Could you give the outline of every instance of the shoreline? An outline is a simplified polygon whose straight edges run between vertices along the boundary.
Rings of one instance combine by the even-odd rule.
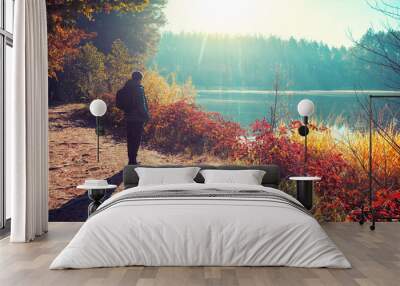
[[[398,95],[400,98],[400,91],[384,90],[366,90],[362,91],[348,90],[342,90],[336,89],[334,90],[292,90],[278,91],[278,95],[305,95],[303,94],[312,95],[333,95],[331,94],[338,95],[367,95],[371,94],[378,95]],[[271,94],[272,95],[276,94],[274,90],[239,89],[197,89],[197,93],[223,93],[221,94],[230,93],[257,94],[267,95]]]

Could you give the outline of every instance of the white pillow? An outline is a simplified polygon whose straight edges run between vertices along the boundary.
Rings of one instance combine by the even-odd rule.
[[[229,183],[240,184],[257,185],[261,185],[264,176],[266,172],[261,170],[219,170],[208,169],[200,171],[205,180],[205,184],[214,183]]]
[[[176,184],[195,183],[194,180],[200,169],[199,167],[170,168],[154,168],[138,167],[134,169],[138,175],[139,179],[138,186],[159,185],[172,184]]]

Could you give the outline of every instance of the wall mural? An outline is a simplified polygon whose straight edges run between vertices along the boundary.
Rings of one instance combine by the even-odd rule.
[[[227,1],[140,0],[70,1],[47,0],[49,59],[49,128],[50,164],[49,215],[51,221],[84,221],[87,217],[88,200],[85,191],[75,188],[87,178],[105,179],[119,186],[115,192],[122,190],[122,169],[128,162],[128,148],[131,162],[147,165],[168,164],[234,164],[253,165],[274,163],[281,166],[283,178],[303,174],[304,139],[297,132],[302,123],[297,110],[297,103],[306,97],[315,103],[315,112],[310,119],[310,132],[308,138],[308,173],[324,178],[316,186],[315,206],[312,211],[320,221],[356,221],[360,219],[361,208],[366,201],[368,186],[368,94],[393,94],[398,86],[399,68],[389,61],[398,62],[400,33],[390,28],[398,23],[380,10],[390,7],[371,6],[361,0],[337,6],[337,1],[321,1],[305,0],[301,3],[284,6],[286,1]],[[400,170],[398,114],[399,99],[375,100],[373,107],[376,128],[374,132],[374,170],[373,179],[376,196],[374,205],[380,216],[400,216]],[[313,25],[314,16],[325,11],[349,21],[330,29],[328,24]],[[107,104],[107,111],[99,120],[99,127],[96,131],[96,120],[89,110],[89,103],[99,98]],[[137,93],[139,100],[134,107],[124,101],[124,93]],[[280,188],[293,194],[295,189],[294,183],[284,179]],[[373,30],[370,25],[386,20],[385,28]],[[99,138],[100,150],[98,163],[96,132]],[[125,116],[123,110],[131,112],[132,116]],[[135,149],[140,142],[137,159]],[[346,13],[359,16],[344,17]],[[122,95],[119,104],[117,94]]]

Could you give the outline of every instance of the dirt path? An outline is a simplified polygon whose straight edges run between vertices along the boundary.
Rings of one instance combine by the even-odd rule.
[[[121,171],[128,161],[125,141],[119,142],[109,135],[100,137],[100,163],[97,163],[96,156],[96,137],[94,127],[85,127],[88,123],[75,116],[76,112],[86,108],[84,104],[68,104],[49,108],[49,150],[50,158],[49,181],[49,209],[58,208],[77,196],[81,195],[86,192],[75,187],[88,178],[104,179],[109,178]],[[140,148],[138,159],[141,164],[157,165],[162,164],[182,164],[199,163],[222,164],[223,162],[205,156],[195,157],[194,158],[182,155],[173,156],[162,154],[156,151]]]

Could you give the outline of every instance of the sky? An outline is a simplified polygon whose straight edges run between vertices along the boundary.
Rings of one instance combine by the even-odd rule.
[[[394,22],[368,6],[365,0],[169,0],[166,11],[168,23],[164,30],[176,32],[196,32],[242,34],[257,34],[278,36],[285,39],[292,37],[298,39],[302,38],[324,42],[331,46],[352,46],[351,36],[357,40],[371,27],[379,31],[387,24],[395,25]],[[399,0],[388,0],[392,1],[399,2]]]

